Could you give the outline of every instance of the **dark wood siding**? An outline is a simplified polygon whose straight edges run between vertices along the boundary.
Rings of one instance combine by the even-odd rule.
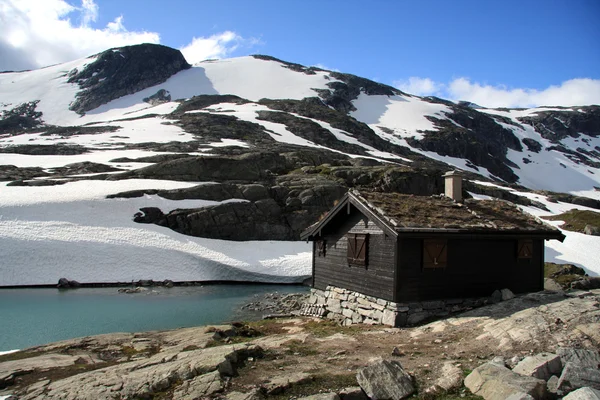
[[[518,239],[478,238],[452,238],[447,236],[447,268],[423,269],[423,238],[400,238],[398,245],[397,301],[401,302],[450,298],[489,296],[496,289],[508,288],[517,293],[543,290],[543,240],[533,239],[533,256],[529,259],[518,259]]]
[[[383,231],[361,213],[354,206],[350,206],[350,215],[343,211],[342,217],[333,219],[321,233],[327,247],[325,257],[315,257],[313,252],[314,266],[314,288],[325,289],[328,285],[332,285],[389,300],[393,300],[394,292],[394,258],[395,238],[386,236]],[[349,266],[347,259],[347,233],[358,234],[368,234],[367,246],[368,244],[366,266]]]

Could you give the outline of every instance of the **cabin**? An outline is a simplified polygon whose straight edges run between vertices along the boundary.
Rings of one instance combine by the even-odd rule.
[[[345,324],[360,322],[377,323],[398,326],[414,323],[435,315],[445,315],[462,307],[473,306],[476,299],[490,296],[494,291],[507,288],[514,293],[533,292],[543,290],[544,240],[555,239],[562,241],[565,237],[559,230],[523,212],[517,207],[507,202],[498,200],[462,200],[462,179],[457,172],[446,173],[445,195],[424,196],[350,190],[326,216],[303,232],[301,238],[313,241],[312,272],[313,295],[311,302],[320,307],[322,315],[332,313],[340,315]]]

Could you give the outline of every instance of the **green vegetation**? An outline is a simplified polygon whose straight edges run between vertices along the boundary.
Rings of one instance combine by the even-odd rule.
[[[369,329],[369,326],[354,325],[346,327],[342,326],[335,322],[330,320],[313,320],[308,322],[304,326],[304,330],[309,333],[316,337],[326,337],[338,333],[349,335],[355,335],[361,332]]]
[[[571,231],[579,232],[583,232],[586,225],[592,225],[590,226],[600,227],[600,213],[586,210],[578,210],[574,209],[558,215],[545,217],[543,218],[550,220],[558,220],[565,221],[561,228]]]
[[[286,353],[290,355],[297,355],[302,357],[315,355],[319,354],[319,350],[318,352],[313,345],[306,344],[299,340],[293,340],[288,341],[283,345],[287,348]]]
[[[552,279],[564,288],[570,287],[570,284],[575,281],[579,280],[586,275],[583,269],[570,264],[558,264],[546,262],[544,266],[544,277]]]

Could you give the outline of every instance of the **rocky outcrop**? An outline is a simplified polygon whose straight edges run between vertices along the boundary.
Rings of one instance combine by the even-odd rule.
[[[519,396],[528,395],[537,400],[546,398],[546,383],[544,380],[521,375],[503,366],[493,363],[485,363],[477,368],[465,378],[464,383],[467,388],[474,394],[481,396],[486,400],[505,400],[509,398],[520,398],[524,399],[527,397],[510,397],[513,396]]]
[[[67,145],[63,144],[43,145],[38,145],[33,144],[29,145],[12,145],[4,147],[0,147],[0,153],[26,154],[27,155],[74,155],[83,154],[89,152],[88,148],[78,145]]]
[[[49,175],[43,168],[39,167],[19,167],[12,165],[0,165],[0,181],[8,181],[25,180],[32,179],[36,177],[41,177]]]
[[[578,138],[582,135],[593,137],[598,137],[600,130],[600,106],[597,105],[578,107],[556,107],[563,110],[541,110],[525,117],[518,118],[522,123],[530,125],[534,127],[536,131],[540,133],[542,137],[556,143],[565,138],[571,137]]]
[[[43,125],[42,116],[42,112],[36,111],[37,104],[39,103],[39,100],[29,102],[20,104],[17,106],[9,110],[4,110],[0,112],[0,134],[7,134],[14,135],[23,133]]]
[[[76,95],[76,100],[68,107],[73,111],[82,114],[120,97],[138,92],[146,88],[157,85],[165,81],[171,76],[180,71],[191,67],[186,61],[180,51],[165,46],[153,44],[142,44],[110,49],[91,57],[91,62],[80,71],[76,69],[69,72],[68,82],[78,84],[82,90]]]

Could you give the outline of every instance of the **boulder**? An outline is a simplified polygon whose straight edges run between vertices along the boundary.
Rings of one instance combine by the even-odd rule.
[[[569,361],[565,365],[558,382],[557,391],[560,393],[565,394],[583,387],[589,387],[595,389],[600,390],[600,369],[582,366]]]
[[[406,398],[413,394],[415,390],[412,376],[405,372],[400,363],[396,361],[381,360],[358,371],[357,376],[357,381],[362,389],[370,399],[385,399],[398,400]]]
[[[567,396],[563,397],[563,400],[600,400],[600,391],[592,388],[587,387],[583,387],[568,394]]]
[[[458,367],[452,362],[446,361],[442,367],[439,377],[435,382],[435,386],[436,385],[447,391],[453,389],[458,388],[462,386],[463,379],[463,375],[462,370]]]
[[[590,225],[589,224],[584,227],[584,234],[588,235],[599,236],[600,236],[600,228],[596,226]]]
[[[544,290],[555,291],[560,292],[564,291],[560,284],[558,284],[555,280],[548,278],[544,278]]]
[[[490,301],[493,303],[498,303],[502,301],[502,292],[499,290],[495,290],[492,294],[490,298]]]
[[[505,367],[491,363],[485,363],[477,368],[465,378],[464,384],[472,393],[480,396],[487,400],[504,400],[513,395],[517,396],[529,395],[536,399],[543,399],[546,395],[546,384],[543,380],[518,374]]]
[[[596,350],[580,349],[561,347],[559,347],[556,352],[561,358],[563,364],[570,362],[577,364],[581,366],[593,368],[600,368],[600,353]]]
[[[506,301],[511,299],[515,297],[515,296],[511,290],[507,288],[501,290],[501,295],[502,301]]]
[[[535,377],[546,381],[553,375],[560,375],[562,368],[562,363],[559,355],[547,353],[544,353],[527,357],[518,363],[513,369],[513,371],[522,375]]]
[[[81,286],[81,284],[77,281],[73,280],[69,280],[65,278],[60,278],[57,285],[57,288],[77,288]]]

